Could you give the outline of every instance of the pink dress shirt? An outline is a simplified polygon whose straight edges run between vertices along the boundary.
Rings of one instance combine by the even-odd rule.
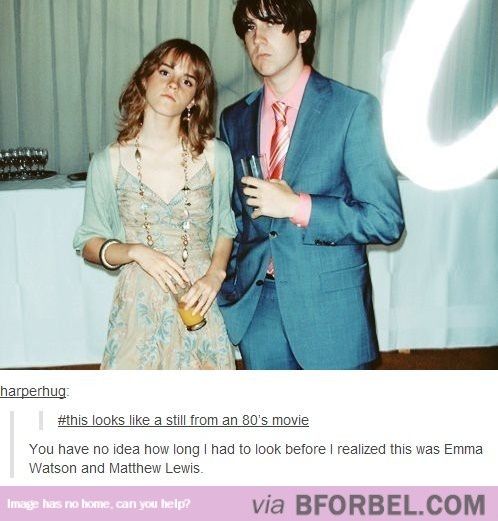
[[[264,92],[264,97],[260,125],[260,153],[266,156],[267,168],[270,155],[271,139],[275,129],[275,118],[272,104],[276,101],[283,101],[288,107],[286,114],[286,122],[292,138],[292,133],[294,128],[300,106],[304,93],[305,88],[311,73],[311,67],[306,65],[293,88],[284,96],[278,99],[269,86],[265,81]],[[305,227],[308,225],[311,213],[311,198],[309,194],[299,193],[300,201],[295,213],[290,219],[295,225]]]

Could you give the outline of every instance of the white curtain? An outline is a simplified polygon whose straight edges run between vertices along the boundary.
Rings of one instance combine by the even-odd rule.
[[[64,173],[85,170],[89,153],[114,140],[118,97],[133,70],[145,54],[159,42],[175,37],[188,38],[203,47],[212,59],[218,82],[218,112],[259,85],[231,23],[234,2],[230,0],[0,0],[0,147],[39,146],[50,149],[49,167]],[[441,141],[451,140],[483,118],[498,100],[498,70],[496,66],[498,9],[498,0],[473,0],[453,39],[434,95],[432,121],[434,136]],[[393,48],[412,0],[313,0],[320,22],[315,67],[321,72],[347,84],[381,95],[382,57]]]

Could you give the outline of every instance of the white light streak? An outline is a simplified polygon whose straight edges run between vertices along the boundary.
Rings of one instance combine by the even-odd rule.
[[[498,106],[475,128],[462,138],[449,145],[436,144],[431,137],[429,127],[429,115],[431,96],[449,42],[470,0],[414,0],[391,61],[385,84],[383,108],[384,133],[389,154],[397,168],[415,183],[432,190],[444,190],[457,188],[473,184],[495,171],[498,166]]]

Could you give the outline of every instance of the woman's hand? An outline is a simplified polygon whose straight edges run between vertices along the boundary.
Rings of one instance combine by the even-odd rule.
[[[186,303],[185,308],[188,309],[193,307],[194,314],[198,313],[203,316],[207,313],[217,295],[226,276],[226,272],[220,269],[209,269],[205,275],[196,281],[186,295],[181,300]]]
[[[135,244],[130,246],[129,253],[130,258],[137,263],[150,275],[154,278],[163,289],[168,288],[172,293],[177,293],[175,286],[185,287],[185,283],[190,283],[189,277],[179,264],[166,255],[158,251],[141,244]]]

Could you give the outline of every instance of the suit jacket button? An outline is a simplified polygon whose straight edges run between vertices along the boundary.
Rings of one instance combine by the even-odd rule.
[[[278,237],[278,233],[275,231],[271,231],[269,234],[270,238],[274,238]]]
[[[260,286],[264,284],[264,281],[262,280],[257,280],[256,283],[257,286]]]

